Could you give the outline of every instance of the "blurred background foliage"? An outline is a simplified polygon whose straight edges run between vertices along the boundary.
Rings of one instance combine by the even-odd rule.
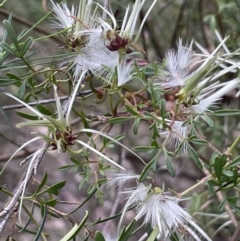
[[[182,38],[184,43],[190,43],[193,38],[210,52],[219,44],[214,31],[218,30],[222,37],[230,35],[227,45],[232,50],[239,50],[240,26],[240,0],[159,0],[146,22],[139,40],[139,45],[147,54],[140,57],[153,61],[162,61],[167,50],[175,47],[178,39]],[[13,13],[12,25],[17,33],[29,28],[46,15],[51,8],[51,3],[47,0],[8,0],[0,9],[0,16],[1,22],[8,17],[11,12]],[[57,198],[73,202],[81,202],[86,194],[86,190],[79,191],[78,185],[81,178],[77,175],[72,175],[72,171],[60,171],[56,169],[68,163],[68,157],[63,154],[59,156],[51,153],[47,153],[38,171],[37,180],[41,180],[43,173],[55,170],[48,175],[54,181],[69,180]],[[17,129],[13,126],[21,120],[13,111],[7,110],[6,114],[12,125],[9,125],[4,118],[0,117],[0,166],[5,163],[16,148],[27,139],[30,132],[25,129]],[[180,157],[175,163],[177,172],[177,178],[171,178],[166,170],[159,170],[159,186],[165,181],[169,187],[174,188],[179,192],[192,185],[204,175],[188,160],[184,157]],[[217,119],[214,130],[202,125],[206,137],[221,151],[225,151],[239,133],[239,117],[225,117]],[[206,224],[213,218],[196,214],[200,211],[217,213],[214,198],[210,199],[209,205],[204,206],[207,198],[203,188],[197,196],[193,198],[189,209],[202,226],[212,235],[227,219],[218,219],[212,226]],[[0,185],[6,184],[8,189],[14,192],[17,183],[21,180],[22,170],[18,163],[39,147],[35,145],[26,148],[18,154],[18,158],[11,162],[6,173],[0,177]],[[123,140],[127,146],[137,145],[148,141],[144,131],[148,131],[148,126],[142,122],[137,137],[132,134],[132,124],[118,126],[113,130],[114,134],[125,134],[128,138]],[[50,56],[66,50],[57,48],[66,44],[63,39],[59,36],[54,37],[34,43],[33,49],[38,50],[40,56]],[[91,217],[93,222],[99,216],[107,217],[111,211],[116,192],[112,192],[105,196],[106,201],[103,207],[99,206],[98,199],[92,199],[91,206],[84,209],[74,214],[73,217],[84,216],[85,209],[95,208],[95,217]],[[116,147],[113,151],[117,158],[132,170],[138,172],[138,167],[132,155],[126,152],[120,147]],[[44,22],[37,26],[29,35],[35,38],[51,34],[55,31],[51,26],[51,18],[47,18]],[[70,225],[59,219],[47,220],[51,225],[50,233],[56,235],[50,240],[58,240],[62,234],[58,229],[68,230]],[[119,25],[129,0],[110,0],[112,12],[119,11]],[[82,103],[77,108],[84,108],[87,114],[100,114],[110,108],[103,103],[100,108],[92,108],[88,102]],[[225,108],[232,106],[236,109],[239,108],[239,99],[234,98],[235,93],[230,93],[222,99],[222,104]],[[214,240],[224,241],[233,232],[233,228],[226,227],[217,233]],[[0,107],[15,103],[1,94],[0,101]],[[139,18],[144,18],[151,1],[149,0],[141,12]],[[0,205],[1,211],[6,202],[7,196],[1,193],[0,198]],[[31,240],[32,235],[28,236],[20,233],[17,240]],[[74,4],[78,5],[79,0],[67,0],[68,5]],[[61,209],[68,213],[69,206],[59,205]],[[41,93],[40,99],[49,98],[46,93]],[[33,184],[28,187],[29,193],[36,188]],[[76,118],[75,126],[81,126],[80,120]],[[201,151],[207,156],[211,154],[207,149]],[[65,86],[60,90],[62,95],[66,95]],[[0,36],[4,30],[3,25],[0,25]],[[20,69],[18,74],[23,74],[25,70]],[[144,155],[145,160],[150,159],[149,155]],[[0,78],[6,74],[1,71]],[[121,202],[117,210],[121,211]],[[158,164],[164,163],[163,158]],[[100,223],[99,230],[104,226]],[[113,225],[108,223],[105,228]]]

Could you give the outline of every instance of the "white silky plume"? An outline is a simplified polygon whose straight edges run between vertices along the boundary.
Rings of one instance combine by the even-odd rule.
[[[192,220],[191,216],[182,208],[177,203],[182,200],[175,197],[168,196],[166,193],[162,193],[160,188],[154,188],[150,185],[146,186],[141,183],[135,188],[128,189],[122,193],[129,194],[128,200],[123,210],[121,218],[119,223],[119,227],[121,226],[123,219],[127,209],[135,205],[137,206],[136,209],[137,214],[135,218],[137,221],[143,217],[144,219],[144,225],[150,223],[152,228],[159,227],[159,235],[164,238],[166,238],[170,236],[172,232],[176,231],[178,227],[183,227],[184,225]]]

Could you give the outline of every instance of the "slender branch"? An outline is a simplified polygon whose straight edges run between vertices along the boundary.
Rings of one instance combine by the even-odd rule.
[[[46,104],[55,103],[56,101],[55,97],[50,99],[45,100],[41,100],[33,102],[28,103],[29,106],[36,106],[38,104]],[[25,105],[21,104],[17,104],[15,105],[6,105],[2,107],[2,110],[7,110],[16,109],[25,108]],[[82,92],[77,93],[76,97],[79,97],[87,95],[92,93],[92,91],[91,90],[87,90]],[[63,97],[59,97],[60,101],[64,101],[70,98],[68,97],[70,96],[61,96]]]
[[[104,0],[104,4],[103,5],[104,9],[108,10],[109,2],[109,0]],[[107,15],[106,11],[103,11],[102,18],[104,21],[107,17]]]
[[[43,147],[42,145],[42,150],[38,155],[34,163],[30,168],[29,174],[28,175],[28,170],[25,171],[24,176],[20,185],[17,189],[16,193],[15,193],[10,201],[5,207],[1,213],[0,211],[0,217],[4,217],[4,218],[0,224],[0,238],[2,233],[5,227],[7,221],[14,211],[14,207],[16,206],[24,188],[26,182],[28,184],[31,178],[35,172],[37,167],[38,167],[45,153],[48,146],[48,143],[44,143]]]
[[[236,228],[234,233],[230,240],[231,241],[239,241],[240,239],[240,223],[239,221],[237,228]]]

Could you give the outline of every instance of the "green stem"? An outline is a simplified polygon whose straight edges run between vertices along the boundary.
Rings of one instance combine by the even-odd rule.
[[[70,29],[68,28],[63,30],[62,30],[52,34],[45,36],[34,39],[33,41],[38,41],[48,38],[61,34],[66,32]]]
[[[228,153],[231,153],[238,143],[239,141],[240,143],[240,134],[236,139],[228,150]]]
[[[180,193],[176,196],[181,197],[182,197],[186,195],[188,193],[196,188],[201,185],[204,184],[205,181],[209,179],[212,175],[211,174],[203,178],[197,183],[181,193]]]
[[[31,32],[35,27],[41,23],[51,15],[53,11],[51,11],[48,13],[41,19],[29,29],[19,38],[19,40],[26,36],[29,32],[30,34],[30,30]]]
[[[23,62],[27,65],[30,70],[32,70],[35,74],[37,71],[33,69],[25,59],[23,56],[22,58],[21,58]]]

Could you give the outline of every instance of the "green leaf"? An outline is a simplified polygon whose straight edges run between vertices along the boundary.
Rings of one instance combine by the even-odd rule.
[[[40,118],[37,116],[28,114],[18,111],[16,111],[17,115],[18,115],[26,119],[31,120],[37,120]]]
[[[222,173],[223,175],[229,177],[233,177],[234,175],[235,174],[231,171],[227,170],[223,170]]]
[[[221,162],[221,159],[220,158],[216,158],[214,164],[214,170],[217,178],[220,180],[222,172],[223,166]]]
[[[226,200],[223,200],[219,205],[218,207],[219,211],[223,211],[225,206],[227,202]]]
[[[48,116],[52,116],[53,115],[52,111],[48,110],[47,108],[40,104],[37,104],[36,107],[41,113]]]
[[[170,158],[168,154],[166,154],[168,153],[164,151],[166,164],[168,170],[170,174],[170,175],[174,177],[175,175],[175,170]]]
[[[202,164],[199,160],[199,158],[197,153],[189,144],[188,147],[189,154],[192,158],[194,162],[200,170],[201,169],[203,168]]]
[[[160,102],[160,107],[161,107],[160,111],[162,118],[163,116],[163,119],[166,114],[166,109],[165,111],[166,107],[166,102],[163,98]]]
[[[240,114],[240,110],[238,109],[225,109],[223,110],[218,110],[212,113],[211,114],[211,115],[218,116],[222,116],[226,117],[224,116],[238,115]]]
[[[149,237],[146,241],[155,241],[159,233],[159,230],[158,226],[154,228]]]
[[[176,149],[174,154],[177,156],[178,155],[182,152],[185,145],[185,144],[186,143],[182,142],[178,145],[177,149]]]
[[[113,124],[123,123],[128,122],[136,118],[134,117],[115,117],[117,118],[112,118],[108,120],[108,123]]]
[[[62,181],[51,186],[39,193],[37,194],[39,195],[45,193],[49,193],[57,195],[59,194],[59,189],[63,188],[66,182],[66,180],[65,180],[63,181]]]
[[[32,37],[28,37],[25,42],[21,50],[21,56],[23,57],[26,53],[33,42],[33,38]]]
[[[9,72],[7,72],[6,75],[8,77],[11,79],[18,80],[16,81],[21,81],[21,79],[17,76]]]
[[[96,231],[95,236],[95,241],[106,241],[103,235],[100,231]]]
[[[81,164],[80,163],[78,160],[71,156],[69,158],[71,161],[72,162],[77,165]]]
[[[213,195],[215,194],[215,190],[214,187],[219,185],[214,181],[212,180],[208,180],[207,183],[208,188],[210,195],[214,196]]]
[[[137,135],[140,121],[141,119],[140,118],[136,118],[134,122],[133,129],[133,134],[136,135]]]
[[[127,227],[127,228],[124,227],[120,235],[120,236],[117,241],[127,241],[132,234],[133,231],[136,223],[136,222],[135,218]]]
[[[48,176],[47,173],[44,173],[44,175],[42,179],[35,192],[32,197],[34,197],[42,188],[45,184],[47,180]]]
[[[217,158],[219,157],[219,153],[216,151],[212,154],[209,165],[213,166],[216,159]]]
[[[3,87],[11,85],[16,83],[16,81],[15,80],[5,79],[0,79],[0,87]]]
[[[46,202],[47,206],[49,206],[53,207],[58,203],[58,199],[50,199],[52,200],[47,200]]]
[[[139,146],[131,148],[135,151],[142,152],[152,151],[156,149],[156,147],[154,146]]]
[[[24,80],[19,88],[17,92],[17,96],[19,99],[23,99],[24,93],[25,95],[26,87],[26,81],[28,80]]]
[[[240,213],[240,207],[238,205],[231,203],[229,203],[230,207],[232,207],[239,215]]]
[[[204,140],[200,139],[189,139],[189,141],[199,146],[204,146],[208,144],[208,142]]]
[[[214,127],[214,123],[211,118],[210,118],[206,115],[202,115],[201,117],[212,129]]]
[[[15,32],[13,28],[8,20],[3,20],[3,24],[8,33],[9,38],[11,39],[18,52],[19,52],[19,46],[16,33]]]
[[[75,224],[73,228],[59,241],[68,241],[74,238],[80,231],[86,222],[88,218],[88,213],[86,210],[86,214],[82,221],[79,225]]]
[[[240,165],[240,156],[235,159],[229,164],[224,167],[226,168],[230,168],[235,167],[239,165]]]
[[[153,158],[144,168],[142,172],[140,177],[139,178],[139,182],[142,182],[147,176],[152,169],[154,173],[156,170],[156,166],[158,158],[160,154],[160,151],[158,151],[156,155]]]
[[[146,111],[143,112],[145,118],[152,119],[156,121],[158,123],[161,121],[163,120],[161,120],[156,116],[155,116],[152,114]]]
[[[1,43],[1,46],[3,50],[12,55],[16,57],[19,57],[19,54],[11,48],[8,44],[4,43]]]
[[[40,226],[36,235],[34,239],[34,241],[37,241],[39,238],[41,234],[46,220],[47,214],[47,206],[45,202],[42,206],[42,212],[43,212],[42,214],[43,218]]]
[[[128,105],[125,105],[125,107],[127,111],[135,116],[141,117],[139,113],[136,109],[136,108],[133,107]]]
[[[12,125],[9,120],[9,119],[6,115],[4,110],[0,107],[0,112],[3,116],[7,123],[11,126]]]

